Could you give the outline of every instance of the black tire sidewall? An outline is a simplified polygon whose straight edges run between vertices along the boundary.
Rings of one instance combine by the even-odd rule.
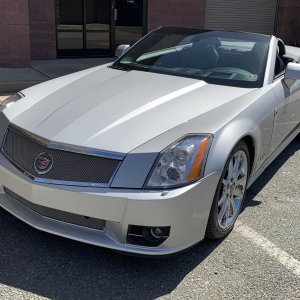
[[[244,204],[246,193],[245,192],[238,211],[235,218],[233,222],[228,228],[224,229],[219,226],[218,221],[218,202],[219,202],[223,179],[227,171],[228,166],[231,160],[235,154],[239,151],[244,151],[247,157],[248,167],[247,181],[246,186],[247,186],[249,180],[250,170],[250,156],[248,148],[245,142],[240,141],[234,148],[231,152],[227,160],[221,175],[216,191],[212,205],[206,232],[206,235],[208,238],[215,239],[224,237],[230,233],[233,228],[237,218],[241,211]]]

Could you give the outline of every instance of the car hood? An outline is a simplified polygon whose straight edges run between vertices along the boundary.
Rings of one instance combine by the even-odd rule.
[[[131,71],[127,72],[104,67],[99,68],[68,81],[63,79],[65,84],[61,84],[60,79],[24,91],[26,97],[14,106],[24,107],[26,102],[27,107],[10,121],[15,124],[35,134],[50,140],[63,143],[116,152],[127,153],[139,146],[165,132],[177,126],[229,102],[252,91],[248,89],[208,84],[198,80],[174,76],[137,71]],[[36,95],[42,95],[37,101]]]

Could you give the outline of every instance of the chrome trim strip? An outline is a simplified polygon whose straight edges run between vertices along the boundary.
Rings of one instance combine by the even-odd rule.
[[[34,134],[14,124],[10,123],[8,127],[9,130],[12,130],[24,136],[33,140],[39,144],[48,148],[67,152],[71,152],[88,155],[93,156],[97,156],[105,158],[109,158],[118,160],[122,160],[125,158],[126,154],[117,152],[107,151],[96,149],[68,144],[52,141],[51,141],[40,136]]]
[[[8,133],[8,128],[7,128],[3,137],[3,139],[1,145],[1,152],[4,154],[5,153],[3,147],[4,149],[4,145],[6,141]]]
[[[95,187],[109,187],[109,184],[93,183],[78,182],[68,181],[53,180],[44,178],[40,178],[36,177],[33,180],[34,182],[46,184],[51,184],[69,186],[73,186],[88,187],[86,186]]]

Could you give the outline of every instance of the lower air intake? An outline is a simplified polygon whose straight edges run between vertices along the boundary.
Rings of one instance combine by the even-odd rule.
[[[51,219],[67,223],[84,227],[104,231],[106,224],[105,220],[88,217],[80,215],[62,211],[34,204],[21,197],[5,187],[5,192],[19,202],[25,206],[29,208],[40,215]]]

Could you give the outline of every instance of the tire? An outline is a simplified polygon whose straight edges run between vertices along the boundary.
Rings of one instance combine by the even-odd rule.
[[[210,239],[219,239],[228,235],[233,228],[237,218],[240,213],[244,203],[246,192],[246,188],[248,183],[250,171],[250,157],[247,145],[241,140],[234,148],[229,156],[224,168],[219,182],[217,188],[212,205],[206,231],[206,237]]]

